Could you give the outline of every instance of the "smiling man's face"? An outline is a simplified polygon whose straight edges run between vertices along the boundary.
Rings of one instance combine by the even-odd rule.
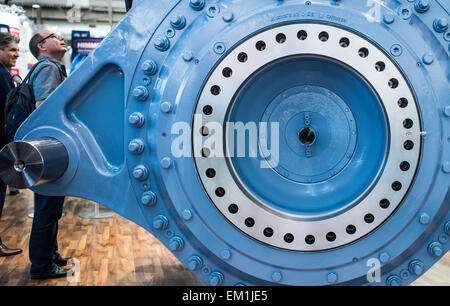
[[[11,42],[6,48],[2,49],[0,49],[0,62],[2,62],[8,70],[15,66],[19,57],[19,47],[17,43],[15,42]]]

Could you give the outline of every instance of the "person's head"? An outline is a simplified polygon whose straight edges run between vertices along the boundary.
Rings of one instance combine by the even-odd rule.
[[[19,47],[18,45],[20,41],[19,37],[8,33],[0,32],[0,62],[9,70],[16,65],[17,60],[19,57]]]
[[[30,50],[34,57],[37,58],[40,56],[47,56],[55,59],[61,61],[65,54],[67,50],[67,48],[63,37],[56,34],[48,30],[43,30],[43,31],[36,33],[31,39],[29,44]]]

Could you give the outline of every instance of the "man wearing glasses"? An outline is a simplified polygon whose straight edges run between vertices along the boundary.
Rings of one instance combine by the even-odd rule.
[[[11,68],[15,66],[18,58],[19,58],[19,47],[18,45],[20,41],[18,37],[8,33],[0,33],[0,146],[2,147],[7,144],[7,138],[4,132],[4,110],[8,93],[14,86],[13,80],[11,74]],[[19,249],[11,249],[5,246],[0,237],[0,256],[7,256],[19,254],[23,251]],[[0,179],[0,215],[1,217],[6,194],[6,184]]]
[[[57,241],[58,221],[62,216],[64,197],[58,196],[46,196],[35,193],[34,216],[30,238],[29,251],[29,255],[31,263],[30,275],[32,279],[41,279],[65,277],[73,274],[73,269],[62,268],[72,263],[71,258],[62,258],[58,251]],[[61,62],[67,50],[64,38],[48,30],[44,30],[34,35],[30,41],[29,45],[31,53],[38,59],[37,65],[30,78],[29,84],[33,89],[36,108],[40,106],[65,79],[67,77],[65,69]]]

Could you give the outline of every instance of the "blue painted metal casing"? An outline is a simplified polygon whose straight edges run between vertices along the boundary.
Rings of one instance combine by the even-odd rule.
[[[449,72],[450,34],[435,23],[436,18],[449,18],[448,2],[433,0],[425,11],[415,1],[324,1],[229,0],[217,1],[159,0],[135,1],[134,7],[83,63],[19,129],[16,140],[32,140],[51,136],[63,143],[69,152],[69,166],[63,177],[32,189],[43,194],[76,196],[99,202],[145,228],[170,249],[177,258],[204,282],[213,285],[331,285],[379,285],[410,284],[449,251],[450,228],[450,127]],[[423,134],[419,163],[414,180],[400,206],[386,221],[369,234],[349,244],[321,251],[296,251],[270,246],[248,236],[228,221],[205,192],[193,158],[172,156],[172,144],[178,134],[172,132],[173,123],[193,124],[195,108],[206,81],[217,66],[234,48],[257,33],[283,24],[312,23],[332,25],[355,33],[375,45],[391,58],[407,80],[417,102]],[[330,66],[323,60],[303,59],[276,66],[255,80],[242,91],[230,115],[234,121],[277,121],[288,131],[291,125],[282,108],[299,108],[298,120],[309,118],[294,96],[313,101],[324,116],[311,115],[311,126],[319,137],[311,148],[317,167],[309,169],[301,161],[295,163],[295,154],[287,152],[274,172],[260,172],[255,160],[247,158],[233,160],[239,176],[252,191],[285,212],[315,215],[336,210],[365,190],[378,171],[383,171],[385,154],[372,148],[387,147],[390,132],[386,124],[384,114],[370,88],[347,68]],[[312,70],[326,71],[322,78],[311,78],[311,88],[292,87],[286,96],[267,101],[263,109],[254,108],[251,102],[279,92],[295,69]],[[292,193],[290,183],[280,183],[273,177],[278,174],[297,182],[310,183],[317,193],[307,204],[295,205],[307,192]],[[379,260],[381,267],[381,278],[376,283],[367,280],[371,259]],[[337,142],[332,147],[321,141],[327,121],[341,132],[330,135]],[[287,138],[280,145],[288,148],[292,142]],[[328,151],[326,156],[314,156],[315,152]],[[320,188],[319,184],[327,184],[327,192]],[[310,154],[297,147],[298,154]],[[361,105],[356,96],[367,102]],[[275,79],[273,74],[287,77]],[[189,151],[193,141],[189,138]]]

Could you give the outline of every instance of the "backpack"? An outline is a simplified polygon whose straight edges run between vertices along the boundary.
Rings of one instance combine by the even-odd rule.
[[[13,142],[16,132],[20,126],[35,109],[35,100],[33,92],[32,87],[29,83],[30,78],[36,67],[46,60],[43,60],[36,63],[29,72],[23,82],[9,92],[7,96],[4,115],[5,121],[4,131],[8,142]]]

